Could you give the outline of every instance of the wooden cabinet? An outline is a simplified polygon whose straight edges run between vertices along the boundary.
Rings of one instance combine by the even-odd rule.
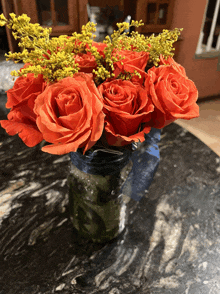
[[[136,20],[142,20],[145,24],[144,26],[140,27],[139,31],[142,33],[158,33],[162,32],[163,29],[170,29],[172,18],[174,0],[137,0],[136,5]]]
[[[88,0],[89,5],[91,6],[95,6],[99,7],[104,8],[107,6],[112,7],[117,6],[120,8],[118,9],[123,9],[124,3],[124,1],[127,1],[125,0]]]
[[[32,21],[40,23],[40,25],[52,27],[52,36],[57,36],[61,34],[66,34],[68,35],[75,31],[80,31],[82,25],[86,23],[88,20],[86,7],[87,3],[87,0],[25,0],[20,0],[22,5],[22,13],[26,13],[29,17],[30,16]]]
[[[58,36],[62,34],[71,35],[75,31],[80,32],[82,25],[86,24],[88,20],[87,9],[87,0],[1,0],[2,4],[3,12],[7,17],[9,13],[13,12],[19,15],[23,13],[27,14],[31,19],[31,23],[40,23],[40,25],[47,27],[52,27],[52,36]],[[16,45],[9,31],[7,31],[9,46],[12,52],[17,51],[15,50]]]

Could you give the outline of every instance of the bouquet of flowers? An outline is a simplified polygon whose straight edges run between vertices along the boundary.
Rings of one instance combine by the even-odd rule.
[[[0,26],[6,25],[10,28],[15,39],[19,39],[19,45],[22,49],[22,52],[6,54],[7,60],[22,61],[25,65],[18,72],[11,72],[15,76],[19,76],[16,80],[12,89],[7,91],[7,108],[11,108],[7,120],[0,121],[1,125],[9,135],[17,134],[27,146],[32,147],[44,140],[48,143],[41,149],[48,153],[60,155],[82,149],[84,154],[88,150],[97,146],[104,148],[129,148],[132,143],[145,141],[145,136],[153,128],[160,129],[179,118],[190,119],[199,116],[199,108],[197,104],[198,93],[195,85],[187,76],[184,68],[173,60],[173,43],[177,40],[181,30],[176,28],[172,31],[164,30],[160,35],[147,37],[135,31],[128,34],[130,26],[140,27],[143,22],[117,23],[118,28],[111,36],[107,36],[102,43],[95,42],[95,24],[90,22],[83,26],[81,34],[75,32],[70,36],[63,35],[56,37],[50,38],[51,29],[42,27],[38,24],[30,24],[30,18],[25,15],[17,16],[11,12],[9,21],[1,14],[0,19]]]
[[[25,64],[20,70],[11,73],[17,78],[12,89],[7,91],[7,108],[11,108],[7,119],[0,122],[10,136],[17,134],[27,146],[32,147],[42,142],[42,151],[58,155],[70,153],[70,174],[68,178],[70,214],[74,226],[80,234],[96,242],[104,242],[115,237],[124,229],[127,219],[127,205],[131,198],[138,201],[145,195],[150,185],[159,162],[159,152],[157,144],[160,137],[160,129],[179,118],[190,119],[199,116],[199,108],[196,102],[198,95],[195,85],[186,75],[184,68],[173,60],[173,43],[177,40],[181,30],[176,28],[172,31],[164,30],[160,35],[147,37],[135,31],[128,33],[131,26],[140,27],[143,22],[133,21],[129,24],[125,22],[117,24],[118,28],[111,36],[107,36],[102,43],[95,42],[95,24],[90,22],[83,26],[81,34],[75,32],[70,36],[61,35],[50,39],[51,28],[42,28],[39,24],[32,24],[26,15],[17,16],[11,13],[8,21],[2,13],[0,17],[0,25],[7,25],[12,31],[14,38],[20,40],[18,45],[22,48],[21,52],[5,54],[8,60],[21,61]]]

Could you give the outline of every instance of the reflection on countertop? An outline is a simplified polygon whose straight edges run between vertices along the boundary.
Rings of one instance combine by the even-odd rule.
[[[57,156],[41,152],[39,146],[27,148],[17,136],[11,137],[0,131],[0,162],[1,166],[0,179],[0,293],[9,294],[93,293],[124,294],[168,294],[185,293],[189,294],[216,293],[220,292],[220,184],[220,159],[213,151],[186,130],[174,124],[163,129],[160,145],[161,161],[152,184],[146,196],[138,203],[134,203],[136,210],[130,209],[129,225],[120,237],[105,245],[97,245],[78,238],[69,218],[67,188],[67,180],[69,155]]]

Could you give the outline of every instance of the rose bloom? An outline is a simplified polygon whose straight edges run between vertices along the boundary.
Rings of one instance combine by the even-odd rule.
[[[93,71],[97,66],[97,64],[94,56],[93,56],[89,53],[85,54],[81,53],[75,55],[75,63],[78,63],[79,65],[79,72],[92,73]]]
[[[88,53],[79,53],[75,55],[75,62],[79,64],[79,68],[80,68],[79,72],[92,73],[94,68],[95,70],[97,66],[97,64],[95,58],[90,52],[86,52]],[[97,48],[98,53],[104,57],[104,50],[107,45],[102,43],[94,42],[93,40],[92,45],[92,46]],[[88,46],[87,48],[89,48]]]
[[[76,152],[78,148],[84,147],[84,153],[93,146],[102,135],[104,124],[104,120],[103,105],[100,100],[100,95],[93,81],[92,74],[77,73],[72,77],[65,78],[56,83],[51,85],[36,99],[34,111],[37,115],[37,124],[45,140],[53,144],[44,146],[42,150],[49,153],[59,155],[71,152]]]
[[[143,78],[145,75],[145,68],[149,59],[149,53],[147,52],[139,52],[127,50],[122,50],[114,53],[117,54],[120,56],[124,57],[124,59],[114,63],[115,71],[114,69],[115,77],[116,77],[122,72],[127,71],[131,73],[135,72],[133,71],[135,70],[140,73]]]
[[[152,127],[161,128],[169,124],[177,119],[191,119],[199,116],[199,107],[196,103],[198,96],[198,92],[196,87],[194,83],[187,77],[185,73],[185,69],[171,58],[169,58],[168,61],[162,60],[163,64],[158,67],[153,67],[147,71],[147,76],[145,82],[145,87],[155,107],[155,111],[152,115],[152,119],[151,123],[150,123]]]
[[[140,86],[129,81],[117,79],[117,80],[107,81],[101,84],[98,88],[101,94],[104,105],[104,111],[106,115],[105,124],[105,133],[106,139],[109,145],[122,146],[136,142],[145,140],[144,134],[149,133],[151,129],[147,123],[151,118],[151,114],[154,109],[152,102],[147,95],[147,91]]]
[[[160,60],[159,65],[173,65],[171,66],[175,67],[175,69],[181,73],[181,74],[186,75],[186,72],[183,66],[177,63],[172,57],[168,57],[168,59],[165,59],[163,55],[160,55]]]
[[[107,44],[101,42],[97,42],[93,41],[92,44],[92,46],[96,47],[98,52],[101,56],[105,57],[104,50],[107,46]]]
[[[36,124],[36,115],[33,110],[35,101],[38,95],[42,93],[46,87],[46,83],[44,80],[42,75],[38,75],[36,79],[33,74],[29,73],[26,78],[23,76],[16,79],[13,88],[7,91],[7,99],[6,108],[12,108],[8,115],[8,120],[4,120],[0,121],[1,125],[6,131],[9,135],[13,135],[18,134],[19,136],[28,147],[32,147],[40,143],[43,139],[42,135],[38,128]]]

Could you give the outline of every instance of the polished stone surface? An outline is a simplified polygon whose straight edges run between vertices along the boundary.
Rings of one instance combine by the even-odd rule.
[[[10,137],[0,130],[0,192],[0,294],[49,294],[53,293],[70,294],[90,293],[107,294],[220,294],[220,158],[198,139],[176,124],[172,124],[163,130],[160,146],[161,154],[161,161],[153,182],[146,196],[139,203],[134,201],[130,211],[129,224],[123,234],[117,239],[105,245],[98,245],[79,239],[70,222],[68,210],[67,183],[69,157],[52,155],[41,152],[39,146],[27,148],[18,137]]]
[[[19,70],[25,64],[21,63],[17,63],[16,65],[13,61],[9,61],[3,60],[5,61],[0,61],[0,93],[3,93],[13,87],[14,82],[17,77],[13,77],[10,73],[14,70]]]

